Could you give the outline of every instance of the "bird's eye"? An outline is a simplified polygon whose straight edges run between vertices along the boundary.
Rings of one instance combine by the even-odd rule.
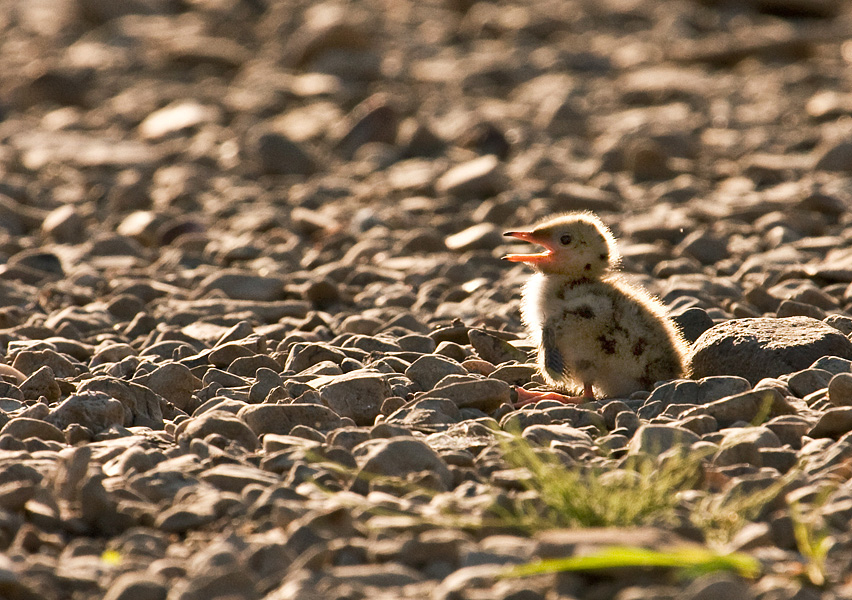
[[[563,245],[569,245],[572,241],[572,236],[569,234],[563,234],[560,238],[560,243]]]

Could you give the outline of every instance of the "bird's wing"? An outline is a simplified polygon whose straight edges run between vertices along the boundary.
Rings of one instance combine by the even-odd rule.
[[[563,376],[565,372],[565,361],[563,356],[557,345],[555,331],[552,326],[545,325],[542,334],[542,341],[543,363],[548,372],[555,378],[559,378]]]

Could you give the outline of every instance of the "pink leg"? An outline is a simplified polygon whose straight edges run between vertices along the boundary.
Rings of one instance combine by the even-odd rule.
[[[582,396],[567,396],[553,391],[548,392],[527,390],[521,387],[516,387],[518,398],[518,402],[514,404],[515,409],[523,406],[543,400],[554,400],[566,404],[577,404],[594,400],[594,395],[592,385],[585,382]]]

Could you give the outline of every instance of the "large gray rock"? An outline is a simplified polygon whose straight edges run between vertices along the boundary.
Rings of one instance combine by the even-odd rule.
[[[693,377],[698,378],[716,375],[735,375],[743,377],[753,384],[766,377],[775,377],[808,368],[818,359],[825,356],[837,356],[848,359],[852,357],[852,342],[836,329],[813,318],[797,316],[784,318],[751,318],[731,320],[716,325],[700,336],[693,346],[688,358]]]

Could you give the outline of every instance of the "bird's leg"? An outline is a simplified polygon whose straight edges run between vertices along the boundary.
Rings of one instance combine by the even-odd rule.
[[[521,387],[517,387],[518,401],[513,406],[517,408],[543,400],[553,400],[565,404],[578,404],[595,400],[591,383],[584,383],[583,395],[579,396],[569,396],[550,391],[551,392],[528,390]]]

